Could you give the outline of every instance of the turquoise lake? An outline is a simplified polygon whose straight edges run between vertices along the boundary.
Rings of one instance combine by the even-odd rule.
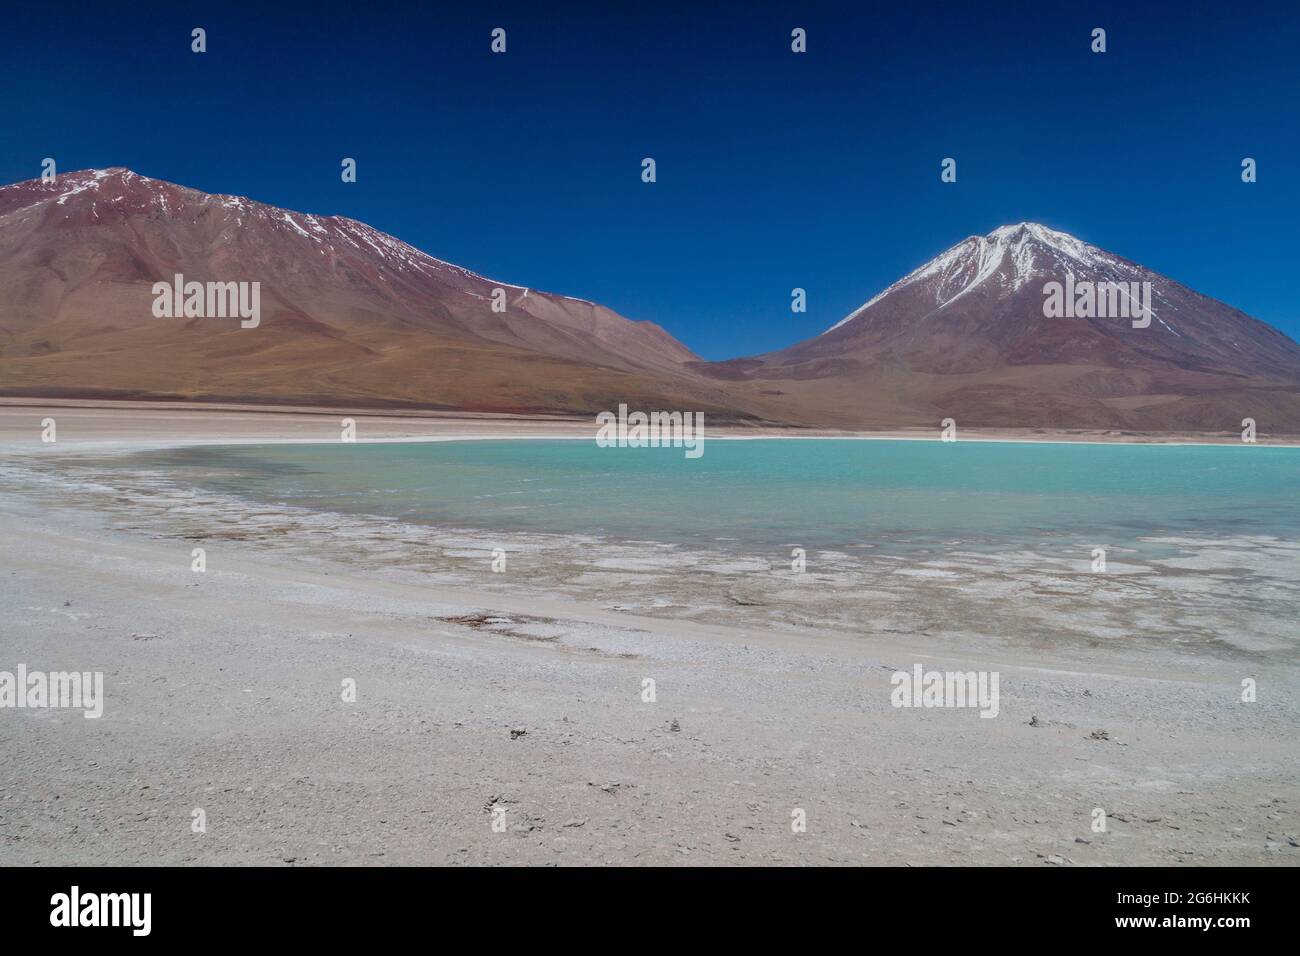
[[[497,440],[420,443],[290,444],[195,447],[133,455],[120,465],[148,469],[172,480],[257,501],[460,528],[594,534],[617,539],[691,543],[743,550],[791,545],[825,548],[864,546],[1001,548],[1058,542],[1138,548],[1141,536],[1264,535],[1300,539],[1300,449],[1262,446],[1187,446],[791,439],[729,441],[713,439],[700,459],[687,460],[681,449],[599,448],[590,440]]]

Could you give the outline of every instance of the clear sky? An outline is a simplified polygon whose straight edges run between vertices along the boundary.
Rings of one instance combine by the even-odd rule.
[[[0,181],[33,179],[47,155],[64,171],[114,165],[212,192],[240,194],[295,210],[356,217],[442,258],[498,279],[599,301],[629,317],[656,321],[705,357],[718,359],[775,349],[820,332],[908,271],[964,237],[1023,220],[1040,221],[1130,258],[1300,337],[1300,2],[1248,3],[831,3],[431,2],[418,3],[206,4],[36,4],[9,11],[0,38]],[[190,53],[190,30],[205,27],[209,52]],[[358,183],[340,182],[341,158],[358,160]],[[807,289],[808,313],[790,312],[790,289]],[[489,31],[507,29],[507,53],[491,54]],[[790,52],[792,28],[807,29],[808,53]],[[1092,28],[1107,29],[1107,53],[1090,53]],[[957,159],[957,183],[940,183],[942,158]],[[1241,183],[1241,159],[1258,161],[1258,183]],[[656,159],[658,182],[641,182],[642,158]]]

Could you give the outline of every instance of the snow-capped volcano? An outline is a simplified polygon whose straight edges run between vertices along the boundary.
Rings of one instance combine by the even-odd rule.
[[[1256,411],[1300,431],[1300,346],[1270,326],[1125,258],[1038,223],[1022,222],[964,239],[894,283],[821,334],[776,353],[714,365],[712,375],[759,384],[777,381],[791,402],[811,401],[837,420],[887,423],[953,417],[971,424],[1157,428],[1233,428]],[[1047,307],[1052,286],[1082,294],[1113,285],[1119,302],[1135,289],[1150,307],[1141,328],[1124,315],[1088,309],[1064,318]]]
[[[830,328],[828,332],[846,325],[886,296],[914,283],[924,282],[934,297],[935,310],[941,309],[986,282],[995,281],[1001,294],[1013,293],[1034,282],[1050,281],[1050,277],[1063,275],[1119,278],[1133,268],[1132,264],[1067,234],[1036,223],[1024,222],[997,228],[986,236],[971,236],[905,276]]]
[[[1127,259],[1037,223],[1024,222],[966,238],[896,282],[817,337],[778,355],[839,355],[865,348],[903,360],[916,371],[980,371],[1004,365],[1093,362],[1123,366],[1161,362],[1187,370],[1292,376],[1300,369],[1300,347],[1272,328]],[[1073,289],[1081,284],[1114,284],[1129,288],[1149,283],[1152,322],[1139,330],[1116,316],[1092,315],[1078,320],[1047,316],[1044,307],[1051,282]]]

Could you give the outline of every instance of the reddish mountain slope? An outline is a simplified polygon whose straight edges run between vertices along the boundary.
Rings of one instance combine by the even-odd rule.
[[[1300,434],[1300,346],[1268,325],[1129,261],[1035,223],[1024,223],[968,238],[900,280],[823,334],[778,352],[720,363],[704,363],[656,324],[628,320],[599,305],[491,280],[435,258],[353,219],[299,214],[237,197],[211,195],[118,169],[82,172],[0,188],[0,395],[136,397],[588,413],[618,406],[705,411],[715,419],[756,419],[807,425],[932,427],[948,416],[967,426],[1233,432],[1249,416],[1267,433]],[[261,325],[245,330],[236,318],[157,318],[152,285],[178,273],[190,281],[261,282]],[[1069,282],[1151,282],[1153,319],[1145,329],[1118,318],[1049,318],[1044,315],[1044,284]],[[490,308],[496,288],[506,291],[506,313]]]
[[[721,379],[780,391],[799,417],[858,424],[932,424],[947,416],[973,426],[1081,427],[1150,430],[1234,430],[1245,416],[1274,431],[1300,433],[1300,345],[1266,324],[1125,259],[1039,224],[1023,223],[964,240],[900,280],[820,336],[775,353],[703,367]],[[1046,283],[1150,283],[1152,316],[1148,328],[1135,328],[1127,317],[1049,318],[1043,313]]]
[[[695,355],[653,323],[630,321],[595,303],[499,283],[430,256],[355,220],[295,213],[237,197],[210,195],[115,168],[62,175],[55,184],[35,180],[0,189],[0,393],[162,396],[290,401],[338,401],[509,410],[591,411],[609,408],[621,400],[673,408],[688,400],[720,414],[731,412],[725,390],[684,367]],[[241,329],[237,318],[155,318],[151,286],[178,273],[188,281],[260,281],[262,323],[257,329]],[[493,289],[503,288],[508,305],[504,314],[491,309]]]

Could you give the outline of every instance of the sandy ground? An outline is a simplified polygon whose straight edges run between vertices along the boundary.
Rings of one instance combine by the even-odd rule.
[[[1273,865],[1300,861],[1297,774],[1300,680],[1294,645],[1295,541],[1223,541],[1155,574],[1146,566],[1099,584],[1031,557],[994,570],[975,560],[857,582],[828,555],[801,595],[771,567],[713,561],[674,575],[667,557],[606,550],[586,559],[539,535],[534,555],[496,576],[482,559],[491,544],[448,533],[392,547],[408,529],[315,529],[291,516],[223,513],[229,505],[47,480],[70,470],[38,442],[45,411],[58,418],[58,455],[200,440],[335,439],[335,414],[1,407],[0,410],[0,669],[103,671],[104,717],[89,721],[72,709],[0,710],[0,863],[938,864],[1123,865],[1159,863]],[[1000,674],[1000,712],[891,707],[889,675],[919,662],[930,670],[993,670]],[[590,434],[590,424],[358,415],[363,437]],[[1233,579],[1238,604],[1210,599],[1248,555],[1254,577]],[[206,547],[207,571],[190,570],[194,545]],[[1241,681],[1257,681],[1258,701],[1241,702]],[[342,700],[345,681],[356,681],[356,702]],[[1091,827],[1098,807],[1106,813],[1106,832]],[[201,808],[207,832],[191,832]],[[791,830],[802,810],[807,832]]]
[[[357,440],[424,440],[485,437],[538,438],[568,437],[590,439],[594,433],[593,420],[550,416],[520,417],[473,413],[424,413],[365,409],[215,404],[205,405],[159,402],[88,401],[0,397],[0,452],[28,452],[44,418],[51,416],[57,421],[60,451],[134,448],[262,441],[333,441],[339,438],[341,418],[352,417],[358,422]],[[1241,434],[1150,434],[1080,429],[1073,430],[969,428],[958,425],[960,440],[1182,443],[1240,443]],[[706,421],[707,438],[815,437],[935,439],[941,427],[850,431],[828,429],[727,425]],[[1300,445],[1300,436],[1259,434],[1259,444]]]

